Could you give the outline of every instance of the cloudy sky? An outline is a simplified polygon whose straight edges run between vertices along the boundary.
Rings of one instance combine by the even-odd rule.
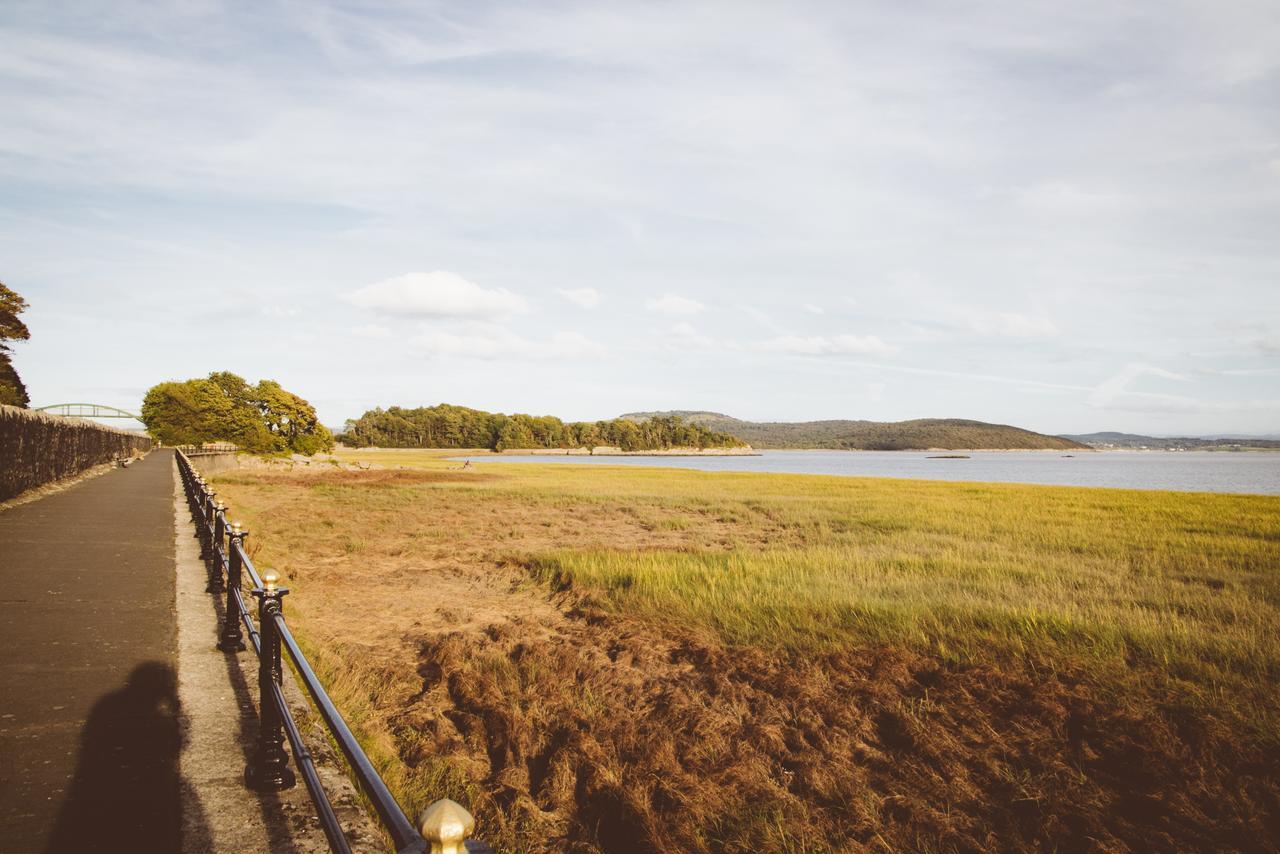
[[[593,420],[636,409],[704,408],[756,419],[970,417],[1050,431],[1280,432],[1280,3],[1008,2],[341,3],[62,3],[5,1],[0,17],[0,279],[29,299],[31,337],[14,358],[36,405],[81,400],[135,408],[150,384],[229,368],[249,378],[272,377],[311,400],[330,425],[377,405],[457,404]]]

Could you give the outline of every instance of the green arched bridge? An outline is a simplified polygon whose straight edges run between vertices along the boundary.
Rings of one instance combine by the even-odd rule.
[[[92,418],[121,418],[142,421],[137,414],[112,406],[90,403],[63,403],[34,408],[38,411],[46,412],[53,415]]]

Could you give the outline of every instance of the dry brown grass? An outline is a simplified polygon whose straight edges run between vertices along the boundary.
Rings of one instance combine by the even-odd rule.
[[[1280,841],[1276,740],[1264,732],[1274,717],[1276,578],[1278,502],[1274,500],[1004,486],[507,466],[460,472],[434,458],[377,452],[359,458],[427,469],[346,471],[323,467],[224,475],[219,489],[248,520],[260,565],[282,568],[295,590],[287,603],[316,662],[405,805],[413,810],[446,793],[473,805],[484,837],[510,850],[728,850],[1247,849]]]

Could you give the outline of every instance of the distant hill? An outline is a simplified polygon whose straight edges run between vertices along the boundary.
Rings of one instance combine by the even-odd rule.
[[[1095,448],[1171,450],[1176,449],[1244,448],[1280,449],[1280,441],[1273,438],[1212,436],[1208,437],[1157,437],[1110,431],[1065,435],[1061,438],[1073,440]]]
[[[675,416],[717,432],[736,436],[756,448],[817,448],[861,450],[994,449],[1083,449],[1087,446],[1068,438],[1050,436],[1015,427],[961,419],[925,419],[897,422],[879,422],[860,420],[834,420],[803,422],[749,422],[716,412],[679,410],[675,411],[627,413],[619,418],[640,421],[656,417]]]

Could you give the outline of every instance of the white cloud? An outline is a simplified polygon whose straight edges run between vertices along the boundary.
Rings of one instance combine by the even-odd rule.
[[[689,323],[680,321],[661,334],[668,349],[683,351],[707,351],[729,349],[737,349],[735,345],[731,342],[720,341],[702,333]]]
[[[1092,215],[1122,212],[1134,206],[1134,200],[1124,194],[1104,189],[1091,188],[1061,181],[1053,181],[1021,189],[1015,193],[1025,206],[1037,212],[1072,215]]]
[[[668,293],[658,298],[646,299],[645,306],[647,310],[674,316],[692,316],[702,312],[706,306],[696,300]]]
[[[299,316],[302,312],[298,308],[275,305],[270,305],[262,308],[262,314],[268,317],[278,319],[285,319]]]
[[[1059,334],[1059,330],[1051,320],[1041,317],[1032,317],[1015,313],[1002,313],[998,315],[999,325],[999,331],[1008,336],[1023,338],[1038,338],[1055,336]]]
[[[1134,362],[1127,365],[1094,388],[1088,396],[1088,403],[1093,407],[1131,406],[1135,399],[1142,399],[1148,407],[1155,403],[1166,407],[1172,404],[1179,408],[1187,408],[1195,403],[1189,398],[1179,396],[1146,392],[1131,391],[1130,386],[1139,379],[1145,376],[1152,376],[1182,382],[1188,381],[1187,377],[1161,368],[1142,363]]]
[[[558,332],[546,340],[539,341],[526,338],[504,327],[490,324],[475,324],[459,332],[428,330],[415,337],[412,342],[427,354],[438,356],[483,359],[519,358],[523,360],[560,359],[603,356],[606,351],[600,344],[576,332]]]
[[[892,347],[876,336],[835,335],[830,337],[824,336],[803,336],[787,335],[778,337],[759,343],[757,349],[767,352],[807,355],[846,355],[851,354],[868,355],[873,354],[884,355],[894,352],[896,348]]]
[[[736,307],[749,316],[764,328],[775,334],[785,334],[785,331],[781,325],[777,323],[769,313],[749,305],[740,305]]]
[[[1254,343],[1256,348],[1266,354],[1271,355],[1280,355],[1280,335],[1257,339]]]
[[[556,289],[556,293],[569,302],[586,309],[594,308],[601,303],[601,293],[592,287],[573,289]]]
[[[914,342],[938,342],[948,340],[951,336],[946,330],[933,326],[926,326],[908,321],[902,321],[900,325],[907,339]]]
[[[803,303],[801,308],[810,313],[816,315],[823,315],[826,311],[821,307],[812,303]]]
[[[557,332],[552,337],[548,346],[544,344],[543,348],[550,357],[562,358],[593,357],[600,357],[606,354],[606,349],[600,344],[579,333],[573,332]]]
[[[1256,376],[1280,376],[1280,367],[1275,368],[1237,369],[1216,370],[1208,369],[1200,369],[1205,373],[1212,375],[1249,377]]]
[[[443,271],[411,273],[381,281],[342,295],[343,299],[354,305],[372,309],[388,314],[430,317],[496,317],[526,311],[527,305],[521,297],[504,289],[485,289],[454,273]]]
[[[1004,337],[1026,339],[1050,338],[1060,334],[1058,327],[1049,319],[1042,316],[1033,316],[1011,312],[1002,312],[989,315],[985,315],[969,312],[969,325],[973,330],[982,334]]]
[[[387,327],[377,324],[365,324],[351,329],[351,334],[359,337],[373,339],[389,339],[392,335],[392,331]]]
[[[883,398],[883,394],[886,388],[886,383],[875,382],[867,384],[867,397],[870,402],[880,402]]]

